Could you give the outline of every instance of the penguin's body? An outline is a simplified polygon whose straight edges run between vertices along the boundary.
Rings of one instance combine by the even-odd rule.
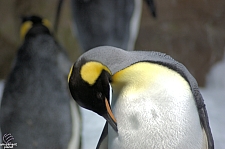
[[[68,70],[68,66],[70,63],[64,50],[54,39],[47,28],[43,23],[41,18],[32,16],[27,18],[22,24],[25,25],[30,26],[26,34],[26,26],[22,26],[22,30],[25,34],[25,39],[23,44],[18,51],[14,65],[6,81],[2,99],[0,117],[1,115],[1,125],[2,135],[9,133],[14,137],[13,142],[17,142],[17,148],[25,149],[46,148],[65,149],[71,147],[78,148],[80,144],[80,118],[79,109],[76,104],[72,101],[67,88],[65,74]],[[38,20],[42,22],[36,22],[33,20]],[[64,63],[63,67],[60,63]]]
[[[207,148],[207,139],[201,125],[198,113],[193,96],[187,81],[177,73],[170,69],[160,65],[147,62],[140,62],[130,66],[123,70],[117,73],[113,76],[113,80],[121,83],[113,84],[112,82],[113,93],[112,98],[113,96],[112,110],[117,122],[118,131],[119,135],[109,126],[109,146],[114,149],[121,148],[119,149],[131,148],[140,148],[144,149],[149,147],[156,148],[179,149],[203,149]]]
[[[184,66],[166,55],[158,52],[142,51],[126,51],[112,47],[98,47],[83,54],[72,67],[69,76],[69,85],[72,96],[82,107],[89,109],[104,117],[111,126],[107,127],[107,123],[104,129],[97,148],[104,148],[107,144],[109,149],[120,148],[178,148],[213,149],[213,139],[209,125],[208,118],[204,102],[198,88],[197,82]],[[112,95],[112,110],[110,109],[109,104]],[[113,92],[110,91],[111,84]]]
[[[82,49],[85,51],[98,46],[102,46],[106,45],[118,47],[127,50],[133,50],[133,49],[138,33],[140,21],[142,6],[142,0],[112,0],[114,1],[106,0],[72,0],[72,6],[73,22],[76,36],[80,42]],[[147,0],[147,2],[152,11],[153,16],[155,16],[155,8],[153,0]]]

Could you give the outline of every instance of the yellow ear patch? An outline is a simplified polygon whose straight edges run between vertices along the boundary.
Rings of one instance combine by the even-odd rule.
[[[72,65],[69,72],[68,76],[67,80],[68,78],[68,83],[71,76],[73,68],[73,65]]]
[[[45,19],[43,19],[42,22],[42,24],[48,28],[50,31],[51,26],[51,22],[49,20]]]
[[[32,21],[28,21],[24,22],[21,26],[20,31],[20,36],[23,41],[25,37],[25,36],[29,30],[30,29],[31,29],[33,24]]]
[[[85,81],[91,85],[93,85],[96,81],[100,75],[102,71],[103,70],[104,70],[110,73],[111,75],[111,72],[107,67],[102,64],[101,63],[92,61],[93,62],[88,62],[82,66],[80,73],[81,74],[81,78]]]

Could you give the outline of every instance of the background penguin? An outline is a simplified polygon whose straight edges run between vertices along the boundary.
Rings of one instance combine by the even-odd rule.
[[[92,48],[99,46],[105,45],[118,47],[127,50],[133,50],[134,45],[137,37],[140,22],[142,6],[142,0],[72,0],[72,8],[73,22],[75,33],[78,39],[83,50],[86,51]],[[156,17],[156,13],[155,6],[153,0],[146,0],[151,10],[153,17]]]
[[[108,144],[108,148],[164,148],[179,149],[181,148],[214,149],[214,144],[208,120],[208,116],[204,102],[198,88],[197,82],[184,66],[167,55],[158,52],[142,51],[126,51],[113,47],[103,46],[91,50],[83,54],[72,67],[68,76],[70,92],[79,105],[87,109],[91,110],[104,117],[111,126],[107,127],[107,123],[104,129],[98,147],[103,147]],[[112,97],[112,111],[109,105],[109,102]],[[113,93],[111,90],[112,85]]]
[[[64,50],[55,40],[48,29],[50,23],[46,20],[36,16],[32,16],[28,17],[24,17],[21,29],[21,37],[25,40],[19,49],[12,69],[5,83],[0,111],[0,115],[2,135],[9,133],[14,137],[13,143],[17,143],[17,148],[26,149],[42,148],[45,149],[49,148],[54,149],[79,148],[80,144],[81,123],[79,109],[69,94],[68,88],[66,82],[66,75],[69,71],[70,63]]]

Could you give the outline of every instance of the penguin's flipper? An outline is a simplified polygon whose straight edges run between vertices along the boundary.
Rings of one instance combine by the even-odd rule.
[[[197,85],[197,82],[186,73],[186,75],[189,81],[191,88],[192,91],[196,102],[197,107],[200,120],[202,126],[205,132],[207,139],[208,145],[208,149],[214,149],[214,142],[210,127],[209,122],[207,111],[204,103],[204,100],[201,94]]]
[[[205,106],[203,107],[202,108],[198,110],[201,123],[206,134],[208,143],[208,149],[214,149],[214,143],[213,138],[209,124],[209,122],[206,109]]]
[[[155,0],[146,0],[146,2],[148,5],[150,9],[151,13],[154,18],[156,18],[156,7],[154,1]]]
[[[108,147],[108,124],[107,121],[104,127],[101,135],[98,143],[96,149],[107,149]]]

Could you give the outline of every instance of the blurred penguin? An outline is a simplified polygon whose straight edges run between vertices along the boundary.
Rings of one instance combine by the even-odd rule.
[[[66,78],[70,65],[68,58],[64,50],[54,39],[49,29],[50,23],[45,19],[35,16],[31,16],[27,17],[24,17],[21,28],[21,38],[24,40],[22,45],[19,49],[12,69],[5,83],[0,111],[0,115],[2,135],[10,133],[14,139],[11,143],[17,143],[17,149],[33,149],[37,148],[50,149],[64,149],[69,148],[73,149],[80,148],[81,122],[79,109],[73,100],[72,101],[68,90]]]
[[[136,39],[138,34],[141,15],[142,5],[142,0],[72,0],[72,9],[73,19],[75,34],[80,43],[83,52],[95,47],[105,45],[117,47],[127,50],[133,50]],[[153,0],[145,0],[150,8],[152,13],[153,17],[156,17],[156,11],[155,6]]]

